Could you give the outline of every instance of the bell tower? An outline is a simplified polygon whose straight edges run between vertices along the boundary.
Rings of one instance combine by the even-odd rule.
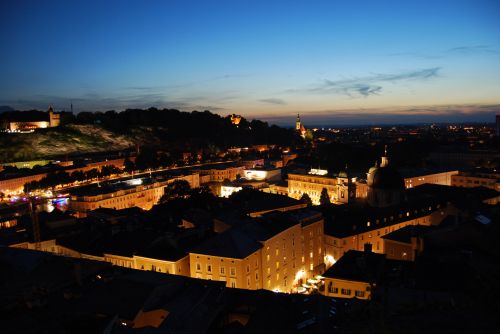
[[[301,115],[297,114],[296,125],[296,130],[299,131],[301,130],[301,125],[300,116]]]

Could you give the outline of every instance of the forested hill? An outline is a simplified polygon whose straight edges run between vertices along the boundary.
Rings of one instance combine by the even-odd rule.
[[[300,140],[294,130],[282,128],[257,120],[247,121],[243,117],[238,125],[232,124],[230,116],[223,117],[208,111],[198,112],[183,112],[173,109],[160,109],[151,108],[146,110],[136,109],[130,109],[120,112],[111,111],[103,112],[81,112],[75,115],[68,113],[63,113],[61,118],[64,125],[57,128],[40,129],[32,133],[13,134],[5,133],[0,133],[0,161],[18,161],[81,153],[100,152],[108,150],[120,150],[133,147],[138,145],[155,146],[165,150],[206,148],[210,146],[222,149],[235,146],[248,146],[256,144],[277,144],[292,145]],[[9,113],[26,113],[15,111],[2,113],[1,117],[10,117]]]

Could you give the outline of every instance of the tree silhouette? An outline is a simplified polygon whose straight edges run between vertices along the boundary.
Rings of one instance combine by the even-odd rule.
[[[331,204],[330,197],[326,188],[323,188],[321,192],[320,199],[320,205],[327,205]]]
[[[312,201],[308,194],[306,193],[305,193],[301,196],[300,201],[307,204],[307,206],[311,206],[312,205]]]
[[[164,195],[161,197],[160,202],[163,203],[176,198],[184,198],[190,194],[191,187],[190,186],[189,182],[188,182],[184,180],[177,180],[167,185],[164,189]]]

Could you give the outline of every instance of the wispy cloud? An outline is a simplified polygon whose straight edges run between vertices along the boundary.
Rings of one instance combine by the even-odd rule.
[[[272,104],[281,105],[285,105],[286,103],[283,99],[275,98],[266,98],[268,99],[263,99],[257,100],[260,102]]]
[[[366,97],[380,94],[383,90],[383,84],[386,83],[394,83],[393,84],[404,81],[428,80],[439,76],[440,67],[429,68],[399,73],[387,74],[374,74],[369,76],[357,78],[334,80],[330,80],[326,79],[321,83],[312,87],[304,89],[289,90],[288,92],[301,92],[323,94],[343,94],[352,97]]]
[[[494,122],[494,115],[500,112],[500,104],[458,104],[456,105],[435,105],[380,108],[354,109],[312,111],[302,110],[297,110],[287,115],[279,116],[273,114],[261,115],[259,118],[273,124],[290,125],[294,123],[294,115],[299,112],[304,123],[310,126],[329,126],[371,124],[393,124],[442,122],[447,123],[454,122],[458,123],[463,122]]]
[[[465,55],[486,53],[487,54],[500,54],[500,51],[494,49],[487,45],[475,45],[473,46],[462,46],[451,48],[446,51],[448,53],[452,53]]]
[[[173,108],[186,111],[197,110],[207,110],[218,111],[226,109],[217,105],[216,99],[211,100],[201,96],[170,98],[165,94],[159,93],[149,93],[146,89],[146,93],[132,94],[125,94],[109,96],[104,96],[94,92],[89,92],[77,97],[70,98],[56,95],[37,95],[26,98],[18,99],[0,99],[0,104],[8,105],[19,110],[36,109],[45,110],[49,105],[53,105],[56,110],[69,110],[72,103],[75,111],[93,111],[114,109],[119,111],[129,108],[147,108],[151,107],[164,108]]]
[[[412,57],[426,59],[441,59],[446,57],[455,56],[462,56],[485,55],[496,55],[500,54],[499,50],[495,49],[488,45],[471,45],[467,46],[460,46],[454,47],[431,53],[426,52],[418,51],[401,52],[388,54],[388,56],[405,57]]]

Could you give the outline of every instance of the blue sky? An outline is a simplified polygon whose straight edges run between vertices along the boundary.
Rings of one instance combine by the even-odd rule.
[[[45,1],[1,1],[0,9],[0,105],[8,105],[18,109],[45,108],[51,103],[57,109],[68,109],[72,100],[75,111],[121,109],[129,107],[169,107],[183,110],[208,109],[223,115],[237,113],[249,118],[261,118],[280,124],[293,123],[295,113],[300,112],[305,122],[352,123],[451,120],[494,120],[493,115],[500,110],[500,1],[334,1],[104,1]]]

